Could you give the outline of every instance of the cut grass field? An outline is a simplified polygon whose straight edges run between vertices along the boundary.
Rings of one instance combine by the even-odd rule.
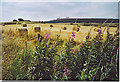
[[[74,26],[75,25],[68,25],[62,24],[64,25],[60,24],[52,24],[53,26],[51,30],[50,27],[51,24],[27,24],[28,34],[28,35],[32,37],[36,36],[36,34],[32,28],[32,27],[36,25],[40,26],[41,29],[40,34],[44,37],[48,34],[49,34],[51,39],[55,39],[57,35],[60,35],[60,38],[63,40],[68,40],[70,38],[71,34],[72,31],[73,33],[73,30],[72,30]],[[80,26],[80,28],[79,32],[75,31],[74,31],[76,35],[75,37],[75,41],[80,42],[86,41],[85,40],[85,38],[90,30],[92,26]],[[7,31],[11,30],[10,29],[16,33],[17,35],[16,30],[17,27],[22,27],[22,25],[4,25],[6,26],[2,26],[2,30]],[[94,30],[96,29],[100,29],[97,27],[93,27],[93,28],[90,33],[91,33],[91,36],[94,37],[97,33],[98,32]],[[110,30],[110,33],[114,34],[117,29],[117,27],[110,27],[109,32]],[[103,30],[105,29],[105,32],[104,31],[104,36],[106,36],[107,30],[107,29],[106,30],[105,28],[106,28],[108,27],[101,27],[103,28],[101,28],[103,32]],[[66,27],[67,27],[67,30],[64,30],[61,28]],[[76,25],[75,27],[77,27]]]

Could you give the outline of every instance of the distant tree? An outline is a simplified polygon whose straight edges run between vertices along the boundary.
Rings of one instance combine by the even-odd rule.
[[[41,23],[46,23],[43,21],[41,21]]]
[[[17,22],[16,18],[15,20],[14,18],[13,22]]]
[[[18,18],[18,21],[25,21],[21,18]]]

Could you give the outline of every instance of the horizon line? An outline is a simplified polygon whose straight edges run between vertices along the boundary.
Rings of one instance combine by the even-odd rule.
[[[60,17],[51,19],[45,20],[37,20],[25,19],[21,17],[19,17],[15,20],[19,20],[17,19],[22,18],[24,20],[37,21],[44,21],[42,22],[46,21],[50,21],[60,19],[118,19],[120,18],[107,17]],[[0,23],[3,22],[12,22],[14,19],[10,21],[1,21]]]

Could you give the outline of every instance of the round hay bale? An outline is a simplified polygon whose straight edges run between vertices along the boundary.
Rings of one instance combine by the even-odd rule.
[[[73,27],[74,28],[71,30],[76,31],[78,32],[80,30],[79,27]]]
[[[72,30],[75,31],[78,29],[75,27],[74,26]]]
[[[94,31],[96,32],[100,32],[102,30],[100,29],[95,28]]]
[[[77,33],[79,30],[79,28],[77,28]]]
[[[23,28],[24,27],[27,27],[27,24],[26,23],[22,23]]]
[[[78,25],[78,28],[80,28],[80,25]]]
[[[98,26],[98,28],[101,28],[101,26]]]
[[[5,26],[5,24],[2,25]]]
[[[50,27],[53,27],[53,25],[50,25]]]
[[[64,27],[61,29],[66,30],[67,30],[67,27]]]
[[[94,28],[94,31],[97,32],[97,28]]]
[[[24,27],[17,27],[16,29],[20,36],[21,35],[28,36],[28,29]]]
[[[40,32],[41,28],[42,27],[40,27],[36,25],[36,26],[33,27],[34,32],[37,33],[35,32]]]
[[[4,33],[4,30],[2,30],[2,33]]]

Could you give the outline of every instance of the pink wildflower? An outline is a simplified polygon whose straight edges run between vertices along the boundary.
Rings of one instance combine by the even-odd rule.
[[[82,48],[81,46],[80,48]]]
[[[53,47],[53,44],[50,46]]]
[[[66,72],[70,71],[68,69],[64,69],[65,73]]]
[[[73,31],[71,36],[75,38],[75,33]]]
[[[82,43],[79,44],[82,45]]]
[[[75,34],[75,32],[72,32],[72,34]]]
[[[72,50],[71,49],[70,53],[76,52],[78,50],[76,49]]]
[[[46,45],[48,45],[48,42],[46,42]]]
[[[95,45],[95,43],[92,44]]]
[[[64,73],[63,76],[68,76],[66,74],[69,70],[68,69],[64,69]]]
[[[61,54],[61,51],[58,52]]]
[[[49,34],[47,35],[46,35],[45,39],[48,39],[49,38]]]
[[[96,33],[99,34],[99,32]]]
[[[78,49],[74,49],[74,52],[78,51],[76,50]]]
[[[63,76],[67,76],[65,71],[63,75]]]
[[[70,43],[70,40],[68,40],[68,43]]]
[[[75,50],[71,50],[70,53],[73,53],[74,51]]]

